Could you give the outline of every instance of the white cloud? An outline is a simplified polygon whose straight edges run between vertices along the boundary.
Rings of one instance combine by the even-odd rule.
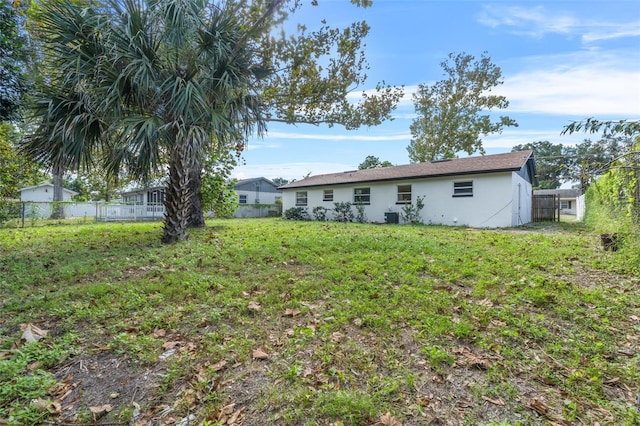
[[[570,135],[560,135],[562,128],[553,129],[526,130],[518,128],[506,130],[499,134],[487,136],[483,140],[483,147],[486,149],[492,149],[511,150],[513,146],[539,141],[549,141],[555,144],[560,143],[564,145],[574,145],[581,142],[585,139],[589,138],[596,139],[596,137],[582,133],[577,133]]]
[[[548,34],[575,35],[580,36],[583,42],[588,43],[619,38],[640,36],[640,22],[611,22],[602,20],[586,19],[579,18],[573,13],[551,10],[541,6],[531,7],[486,5],[477,19],[480,23],[493,28],[506,27],[513,34],[541,38]]]
[[[245,179],[259,177],[266,177],[271,179],[281,177],[290,180],[295,179],[299,180],[308,174],[316,175],[342,172],[346,170],[353,170],[357,168],[357,165],[341,163],[317,162],[292,162],[290,163],[276,163],[265,165],[246,165],[237,167],[232,173],[232,176],[239,179]]]
[[[479,22],[490,27],[494,28],[506,26],[512,28],[512,33],[536,37],[541,37],[548,33],[563,34],[571,33],[579,25],[575,18],[566,14],[555,13],[551,13],[541,6],[531,8],[516,6],[502,7],[498,7],[494,5],[486,5],[479,17]]]
[[[584,118],[588,116],[613,116],[623,118],[640,116],[640,69],[638,65],[640,58],[637,52],[617,52],[613,53],[593,52],[584,52],[574,54],[520,59],[523,71],[505,78],[504,84],[494,91],[505,96],[510,102],[509,112],[544,113]]]

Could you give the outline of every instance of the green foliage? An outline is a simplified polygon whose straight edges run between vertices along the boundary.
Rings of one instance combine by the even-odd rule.
[[[284,218],[290,220],[299,220],[303,221],[310,220],[310,218],[306,208],[302,207],[294,207],[287,209],[284,213]]]
[[[381,162],[379,158],[372,155],[368,155],[362,163],[359,164],[358,169],[361,170],[376,168],[387,167],[393,166],[392,162],[386,161]]]
[[[50,388],[57,382],[52,374],[46,370],[56,366],[67,358],[73,351],[71,344],[75,339],[69,334],[58,343],[48,344],[41,341],[29,343],[15,351],[14,355],[10,358],[0,360],[0,410],[0,419],[9,419],[9,424],[38,424],[47,418],[50,414],[44,409],[32,404],[34,400],[41,398],[46,399]]]
[[[327,219],[327,213],[330,210],[322,206],[317,206],[313,208],[312,213],[315,220],[320,221],[326,221]]]
[[[352,210],[352,204],[349,202],[334,202],[334,219],[339,222],[351,222],[354,218],[354,214]]]
[[[18,189],[27,186],[34,185],[46,179],[46,175],[40,171],[38,165],[31,161],[19,152],[16,145],[19,140],[20,136],[15,130],[13,125],[6,123],[0,123],[0,200],[7,198],[19,199],[20,195]]]
[[[512,152],[526,150],[532,150],[534,153],[538,184],[534,189],[554,189],[559,188],[565,175],[569,160],[565,151],[564,145],[560,144],[554,144],[548,141],[539,141],[535,142],[517,145],[512,148]]]
[[[418,196],[415,205],[412,203],[403,205],[401,214],[403,221],[412,224],[416,224],[423,223],[422,219],[421,212],[424,207],[424,202],[425,196]]]
[[[628,136],[634,136],[640,134],[640,120],[599,120],[591,117],[581,121],[574,121],[564,127],[561,134],[571,134],[576,132],[597,133],[601,131],[606,135],[622,134]]]
[[[23,97],[29,88],[29,80],[26,70],[29,60],[31,47],[27,41],[24,29],[24,14],[19,2],[14,2],[3,0],[0,4],[0,123],[16,119],[20,108],[23,102]]]
[[[212,155],[208,156],[203,165],[203,171],[201,191],[202,203],[203,211],[213,212],[215,217],[231,217],[237,208],[238,204],[237,195],[234,190],[235,180],[230,177],[232,171],[237,165],[237,157],[233,154],[223,152],[217,155]]]
[[[485,51],[479,60],[475,60],[474,56],[462,53],[449,55],[448,60],[440,63],[448,79],[439,81],[430,86],[423,83],[419,85],[418,90],[413,96],[417,117],[410,126],[412,140],[407,149],[412,163],[431,161],[441,159],[454,158],[458,152],[463,151],[470,155],[476,152],[484,153],[481,137],[500,132],[507,126],[518,126],[514,119],[502,115],[496,122],[491,122],[492,116],[485,112],[507,108],[509,103],[504,96],[491,95],[489,91],[503,83],[501,69],[493,64]]]
[[[356,210],[355,221],[359,223],[366,223],[368,220],[365,211],[365,205],[359,202],[358,201],[355,205]]]

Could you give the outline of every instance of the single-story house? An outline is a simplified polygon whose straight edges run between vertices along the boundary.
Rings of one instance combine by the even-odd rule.
[[[357,170],[313,176],[279,187],[283,192],[283,211],[295,207],[305,207],[310,214],[317,205],[331,210],[336,202],[346,202],[363,205],[366,218],[371,222],[393,222],[402,217],[403,207],[411,204],[415,205],[418,197],[423,197],[424,207],[419,215],[423,223],[480,227],[508,227],[522,225],[532,221],[532,187],[536,184],[535,179],[536,172],[533,151],[523,151],[362,170]]]
[[[549,190],[535,190],[533,195],[555,195],[559,197],[560,207],[560,213],[568,215],[577,215],[578,198],[582,195],[582,191],[579,189],[551,189]]]
[[[40,183],[40,184],[19,189],[20,195],[20,200],[24,202],[26,201],[33,202],[53,202],[53,192],[54,184],[45,181]],[[78,193],[69,189],[63,188],[63,202],[71,202],[73,196],[77,195]]]
[[[282,191],[270,180],[262,177],[239,180],[235,183],[234,189],[238,196],[238,204],[242,206],[246,204],[274,204],[277,200],[282,198]]]

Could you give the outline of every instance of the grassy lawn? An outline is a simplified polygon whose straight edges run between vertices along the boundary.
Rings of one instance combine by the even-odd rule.
[[[79,224],[21,229],[0,229],[0,424],[37,424],[43,420],[71,423],[176,424],[190,416],[194,425],[298,425],[505,425],[566,424],[637,425],[640,421],[636,400],[640,378],[640,269],[630,248],[610,253],[601,250],[599,236],[574,223],[546,224],[540,227],[498,231],[426,226],[391,226],[263,219],[210,221],[205,229],[192,231],[190,241],[170,246],[160,245],[160,223]],[[45,329],[47,336],[30,344],[20,337],[26,331],[39,337]]]

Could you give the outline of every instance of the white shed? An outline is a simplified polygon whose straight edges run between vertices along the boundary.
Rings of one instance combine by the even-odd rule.
[[[53,184],[45,181],[37,185],[19,189],[21,201],[40,202],[53,202]],[[78,194],[77,192],[67,189],[63,189],[63,201],[68,202],[72,201],[72,197]]]
[[[535,183],[535,164],[532,150],[508,153],[388,167],[314,176],[282,186],[284,211],[292,207],[304,207],[311,216],[313,208],[320,206],[332,210],[335,202],[348,202],[363,205],[366,219],[371,222],[390,222],[401,217],[405,205],[415,204],[419,196],[423,199],[424,208],[419,215],[423,223],[493,228],[516,226],[532,222],[532,187]]]

